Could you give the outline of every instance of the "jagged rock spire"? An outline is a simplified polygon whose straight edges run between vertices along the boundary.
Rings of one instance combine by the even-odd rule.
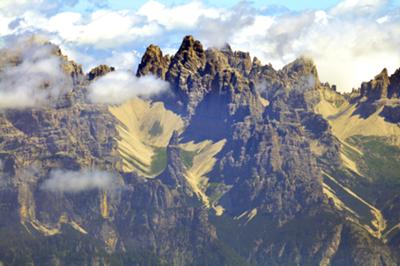
[[[287,74],[290,78],[298,78],[302,76],[305,76],[310,75],[315,79],[316,83],[319,83],[318,71],[312,59],[304,57],[300,57],[291,63],[287,65],[283,68],[283,72]]]
[[[142,58],[141,62],[138,67],[137,76],[141,76],[151,74],[165,80],[165,75],[168,69],[170,62],[170,58],[168,55],[164,56],[161,50],[158,46],[152,44],[147,47],[146,51]]]
[[[390,80],[390,84],[388,90],[388,94],[390,98],[397,97],[395,98],[400,98],[400,67],[399,70],[398,68],[392,76],[391,74]]]
[[[93,80],[99,77],[106,75],[107,73],[115,71],[115,68],[102,64],[90,70],[91,71],[87,74],[88,80]]]
[[[178,51],[172,59],[170,67],[168,72],[165,78],[175,86],[181,87],[181,90],[188,91],[188,86],[187,82],[190,76],[194,76],[199,74],[204,67],[206,63],[206,54],[201,43],[189,35],[184,38],[180,47]]]
[[[384,68],[374,79],[368,82],[364,82],[361,86],[360,93],[361,97],[365,97],[369,100],[375,100],[383,98],[387,98],[388,94],[388,87],[390,83],[388,73],[386,68]]]

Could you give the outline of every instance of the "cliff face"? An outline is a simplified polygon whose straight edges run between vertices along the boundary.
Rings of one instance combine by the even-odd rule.
[[[396,123],[400,122],[397,112],[400,104],[399,92],[400,88],[400,74],[399,69],[389,77],[387,70],[383,68],[382,72],[369,82],[364,82],[358,92],[357,96],[353,97],[353,101],[358,103],[358,109],[355,111],[365,118],[369,117],[375,113],[377,113],[387,121],[392,123]]]
[[[362,88],[358,98],[347,100],[328,86],[320,83],[316,67],[310,59],[300,58],[278,71],[243,52],[235,52],[227,45],[221,49],[204,49],[199,41],[188,35],[176,54],[168,57],[155,45],[149,45],[138,68],[137,76],[153,75],[169,82],[172,91],[146,99],[135,99],[118,106],[95,105],[87,101],[87,88],[92,81],[114,70],[107,66],[98,66],[85,76],[77,64],[65,60],[65,70],[71,79],[71,90],[53,106],[20,110],[8,110],[0,114],[0,216],[0,236],[5,239],[15,232],[10,241],[0,241],[0,261],[8,264],[45,263],[109,265],[121,264],[226,265],[303,265],[307,264],[334,265],[395,265],[399,252],[395,241],[397,232],[394,201],[398,195],[393,190],[391,196],[374,198],[363,192],[375,185],[357,181],[368,177],[373,166],[347,174],[349,161],[344,159],[343,145],[357,149],[361,144],[336,133],[338,122],[328,119],[334,110],[354,104],[357,108],[366,102],[360,98],[397,98],[397,73],[390,78],[384,72]],[[396,111],[385,111],[389,120],[396,120]],[[360,156],[360,162],[367,162],[367,158]],[[358,190],[360,183],[367,188]]]

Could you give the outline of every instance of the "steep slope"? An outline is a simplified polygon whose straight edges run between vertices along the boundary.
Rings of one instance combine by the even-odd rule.
[[[13,265],[30,264],[147,265],[396,265],[399,252],[398,172],[395,167],[400,151],[393,145],[398,135],[395,111],[382,111],[393,107],[398,96],[398,76],[386,77],[384,73],[350,96],[340,95],[326,84],[320,84],[316,67],[310,58],[299,58],[278,71],[243,52],[235,52],[227,45],[221,49],[206,49],[191,36],[186,36],[175,56],[165,56],[159,47],[150,44],[137,70],[137,77],[152,74],[170,83],[171,91],[147,99],[135,98],[118,105],[97,105],[87,101],[87,89],[92,81],[112,71],[112,67],[100,66],[83,75],[75,63],[64,60],[66,72],[71,79],[71,89],[53,105],[0,113],[0,216],[0,239],[0,263]],[[82,189],[82,181],[97,177],[106,172],[106,184],[99,182],[88,189]],[[57,173],[65,184],[49,188],[48,183]],[[365,110],[376,105],[380,106],[370,113]],[[380,168],[380,164],[391,165],[386,169]]]
[[[128,101],[120,106],[110,106],[109,110],[119,122],[118,129],[120,139],[117,140],[119,149],[118,150],[123,159],[122,171],[126,172],[130,172],[134,171],[141,175],[148,177],[153,177],[160,173],[166,165],[165,150],[168,143],[174,131],[178,131],[183,129],[183,121],[179,116],[165,109],[163,103],[151,103],[137,98]]]
[[[337,93],[325,88],[322,93],[322,99],[315,109],[319,113],[323,115],[329,122],[333,129],[335,135],[344,140],[352,136],[358,135],[369,136],[380,136],[397,139],[400,134],[400,128],[392,116],[392,119],[388,118],[390,112],[389,110],[396,109],[400,102],[397,96],[397,92],[400,86],[396,81],[399,70],[389,78],[386,68],[370,82],[363,83],[359,91],[348,100]],[[391,92],[388,94],[389,86]],[[399,144],[396,140],[393,142]]]
[[[178,106],[169,105],[174,110],[182,110],[188,121],[188,126],[183,135],[185,139],[195,138],[199,141],[206,139],[218,140],[225,136],[227,141],[218,157],[219,161],[218,166],[210,174],[208,193],[218,195],[216,203],[224,212],[223,217],[246,217],[246,223],[258,217],[270,217],[278,223],[271,227],[284,224],[298,216],[306,213],[311,214],[331,207],[325,200],[337,192],[327,185],[319,168],[331,170],[343,167],[357,170],[356,163],[341,150],[342,145],[351,146],[343,140],[336,138],[336,134],[331,132],[328,123],[320,116],[314,114],[324,112],[325,116],[335,114],[337,110],[351,105],[347,99],[319,82],[316,69],[312,62],[304,58],[297,60],[280,71],[276,71],[269,66],[261,66],[255,58],[252,62],[247,54],[232,52],[228,46],[220,50],[212,49],[204,51],[200,45],[190,37],[186,37],[177,55],[173,56],[169,67],[152,57],[151,64],[163,65],[166,80],[174,84],[175,97],[179,99],[180,106],[187,106],[187,111]],[[370,234],[374,237],[382,235],[385,221],[380,211],[354,192],[345,189],[346,197],[353,201],[358,213],[338,214],[341,218],[350,217],[347,223],[366,231],[366,238]],[[137,74],[155,73],[147,72],[146,61],[142,62]],[[248,257],[257,260],[257,255],[244,252],[243,256]],[[178,79],[172,79],[175,73],[186,73]],[[390,263],[390,258],[384,257],[385,262]],[[313,161],[313,153],[318,161]],[[170,100],[164,99],[167,105]],[[223,108],[230,106],[229,111]],[[218,127],[212,126],[217,123]]]
[[[332,189],[326,185],[326,194],[335,201],[337,206],[353,207],[355,219],[361,224],[372,223],[376,237],[381,238],[385,243],[389,241],[387,237],[396,233],[398,217],[393,211],[393,198],[397,198],[398,183],[400,170],[397,166],[399,159],[397,155],[400,133],[400,127],[393,117],[393,113],[386,110],[395,110],[399,104],[399,100],[397,92],[399,88],[398,70],[390,77],[385,69],[371,81],[363,83],[360,89],[345,97],[326,87],[321,92],[321,100],[314,110],[325,117],[331,126],[333,134],[337,137],[340,143],[340,152],[342,163],[342,169],[337,169],[336,173],[331,171],[330,179],[333,180],[336,175],[336,181],[341,186],[347,186],[346,190],[353,195],[358,194],[360,203],[350,201],[348,197],[338,190]],[[367,205],[366,201],[371,202],[369,211],[363,211],[360,207]],[[391,212],[387,211],[387,205],[391,205]]]

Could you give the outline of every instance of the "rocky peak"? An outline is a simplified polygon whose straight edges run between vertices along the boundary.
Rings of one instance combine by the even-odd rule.
[[[277,77],[278,73],[273,67],[271,64],[266,65],[262,65],[262,63],[257,57],[253,57],[252,65],[251,70],[249,74],[249,78],[255,81],[255,83],[262,86],[262,91],[266,93],[266,87],[271,87],[273,83],[277,82]]]
[[[196,71],[203,68],[205,64],[206,58],[205,51],[200,41],[194,39],[192,35],[185,36],[180,47],[178,51],[172,60],[172,69],[175,64],[182,64],[186,68],[191,71]]]
[[[115,68],[102,64],[90,70],[91,71],[87,74],[88,78],[90,81],[102,76],[106,75],[107,73],[115,71]]]
[[[388,87],[390,83],[388,73],[386,68],[384,68],[374,79],[368,82],[365,82],[361,85],[360,94],[361,97],[365,97],[369,100],[374,101],[383,98],[387,98],[388,94]]]
[[[72,78],[74,84],[78,83],[81,79],[83,75],[82,65],[78,64],[73,61],[68,59],[68,56],[64,55],[61,50],[58,46],[42,38],[36,36],[32,36],[32,37],[20,42],[21,43],[16,43],[13,47],[5,48],[0,50],[0,71],[8,67],[14,67],[19,65],[26,60],[31,60],[35,63],[39,58],[46,57],[55,57],[59,59],[60,64],[61,68],[66,74]]]
[[[232,57],[229,58],[230,64],[233,67],[237,69],[245,76],[247,76],[250,72],[252,68],[253,63],[249,53],[247,52],[235,51]]]
[[[147,48],[145,53],[142,58],[141,62],[138,67],[137,76],[141,76],[145,75],[150,74],[154,75],[163,79],[165,79],[165,75],[168,70],[169,65],[171,60],[168,55],[164,56],[159,46],[153,45],[147,46]]]
[[[390,76],[389,81],[390,79],[390,83],[389,87],[388,92],[390,98],[400,98],[400,68],[396,70],[394,74]]]
[[[233,51],[229,44],[225,44],[222,48],[218,49],[213,48],[207,50],[207,62],[215,59],[215,55],[219,53],[219,57],[223,57],[227,60],[221,60],[215,61],[218,65],[217,67],[221,69],[232,68],[238,70],[242,75],[247,76],[250,72],[252,68],[253,63],[249,53],[240,51]],[[212,53],[208,52],[212,50]]]
[[[254,57],[253,60],[252,65],[254,66],[251,68],[257,67],[261,67],[262,65],[261,61],[256,57]]]
[[[317,69],[312,59],[304,57],[300,57],[291,63],[285,66],[282,70],[283,73],[287,74],[287,76],[291,79],[298,79],[302,77],[308,76],[312,76],[315,80],[317,84],[319,81]]]
[[[229,61],[229,56],[233,54],[219,50],[214,48],[206,50],[206,54],[207,60],[205,68],[205,72],[211,75],[211,76],[215,76],[218,73],[225,71],[230,68]]]
[[[221,48],[220,50],[222,50],[220,51],[228,54],[232,54],[233,52],[232,48],[231,47],[228,43],[225,43]]]
[[[275,75],[272,66],[265,72],[270,74],[266,77],[271,77],[270,82],[269,89],[267,89],[269,95],[267,98],[270,102],[275,101],[279,98],[282,102],[284,108],[286,108],[293,103],[292,108],[300,108],[299,104],[304,108],[312,105],[312,103],[320,101],[315,97],[318,93],[316,89],[320,87],[320,83],[316,66],[312,60],[304,57],[300,57],[287,65]],[[293,100],[298,97],[300,99]]]
[[[83,72],[82,65],[77,63],[73,60],[69,60],[68,56],[63,54],[60,48],[60,47],[49,42],[46,42],[41,45],[48,45],[50,46],[52,50],[54,55],[58,56],[61,59],[62,63],[62,67],[65,72],[66,73],[71,77],[74,83],[75,84],[79,82],[82,78],[83,76]]]
[[[178,51],[172,59],[171,64],[169,70],[166,75],[166,79],[179,88],[184,91],[188,91],[189,89],[188,84],[195,76],[199,77],[202,70],[203,70],[206,63],[206,54],[201,43],[193,38],[192,36],[186,36],[183,41]]]
[[[186,36],[185,36],[179,49],[177,53],[178,54],[185,54],[187,51],[188,55],[192,55],[189,53],[197,53],[195,54],[199,57],[202,57],[204,54],[204,50],[202,45],[200,41],[194,39],[193,36],[190,35]]]

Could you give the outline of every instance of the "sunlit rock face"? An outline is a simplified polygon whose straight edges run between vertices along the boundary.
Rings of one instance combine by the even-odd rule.
[[[105,75],[110,72],[115,71],[115,68],[111,66],[112,67],[105,65],[101,65],[96,67],[92,69],[91,69],[87,75],[89,80],[93,80],[97,78]]]
[[[199,41],[187,35],[175,55],[164,55],[159,47],[150,44],[143,56],[134,81],[152,75],[152,80],[167,81],[169,88],[158,93],[126,99],[123,103],[93,103],[88,95],[92,84],[116,72],[114,68],[102,64],[84,75],[79,65],[66,59],[55,46],[51,46],[69,83],[67,88],[49,104],[0,110],[0,217],[0,242],[0,263],[10,264],[159,265],[396,265],[399,252],[398,233],[399,212],[396,202],[400,195],[398,181],[400,150],[398,119],[398,71],[390,77],[384,71],[350,95],[339,94],[332,85],[320,83],[317,68],[310,58],[299,58],[278,71],[246,53],[234,51],[228,46],[205,49]],[[7,65],[2,61],[1,72],[19,63],[18,56],[10,56]]]

